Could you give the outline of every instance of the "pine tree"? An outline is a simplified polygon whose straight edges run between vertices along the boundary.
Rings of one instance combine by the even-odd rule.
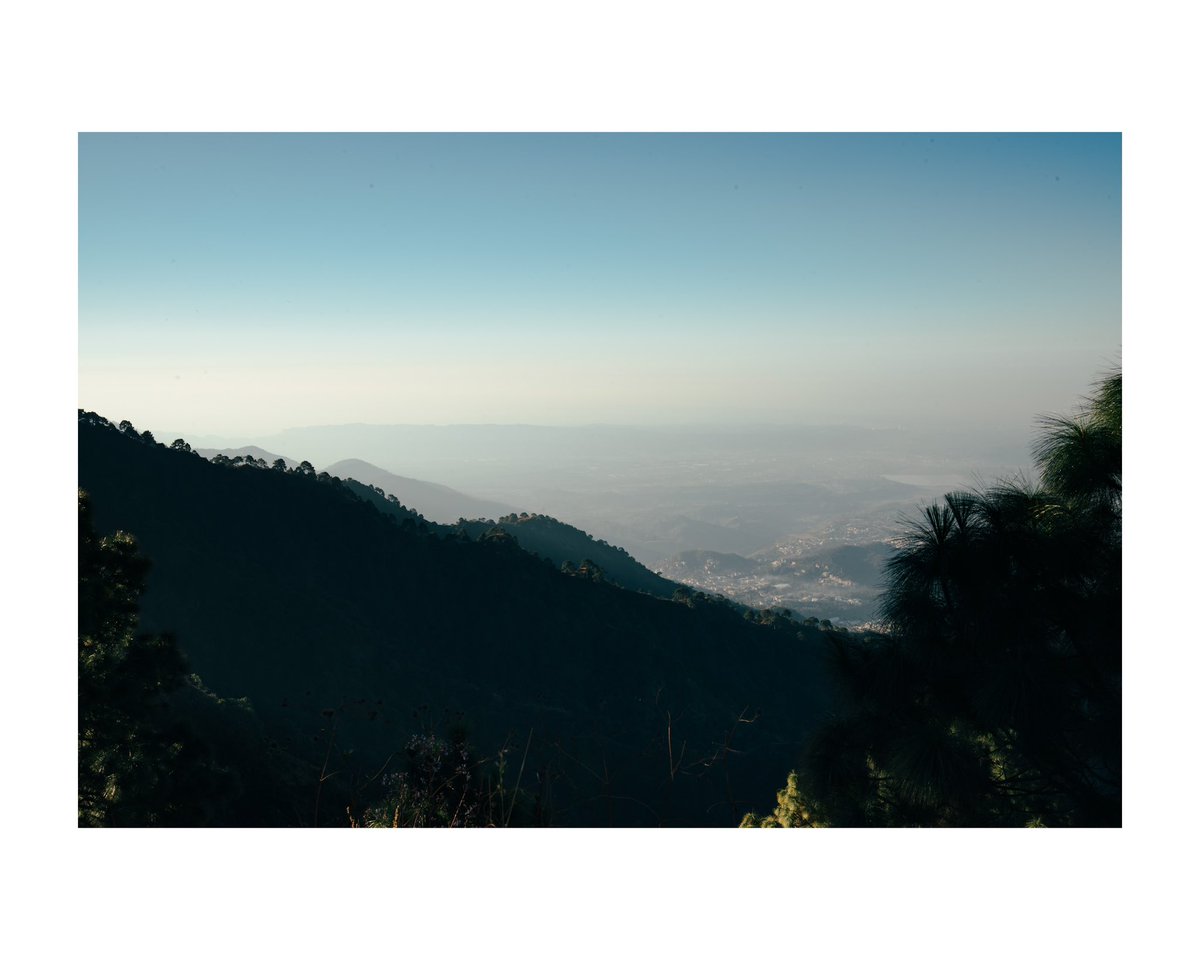
[[[887,590],[881,607],[887,630],[867,637],[831,635],[832,656],[844,692],[842,709],[816,735],[791,790],[814,819],[841,825],[1120,825],[1121,811],[1121,380],[1119,372],[1104,380],[1079,417],[1046,419],[1034,452],[1041,484],[1007,482],[982,491],[952,493],[926,509],[887,568]]]
[[[185,660],[171,635],[138,633],[138,605],[149,566],[130,535],[121,532],[99,539],[94,533],[88,496],[79,490],[79,638],[78,821],[80,826],[125,826],[199,824],[211,814],[213,799],[230,793],[230,774],[209,761],[206,749],[175,720],[169,696],[189,681]]]

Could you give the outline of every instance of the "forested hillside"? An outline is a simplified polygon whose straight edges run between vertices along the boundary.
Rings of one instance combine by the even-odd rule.
[[[410,520],[420,529],[446,537],[474,540],[508,538],[522,549],[573,575],[605,580],[622,587],[660,597],[672,598],[681,585],[656,574],[638,562],[623,549],[593,538],[584,531],[551,517],[535,514],[507,514],[495,520],[485,519],[466,520],[460,517],[454,524],[437,524],[400,501],[397,495],[379,486],[365,484],[355,479],[341,478],[341,485],[382,512],[401,521]]]
[[[787,767],[827,706],[822,632],[770,614],[759,615],[687,590],[674,601],[636,593],[533,556],[505,537],[446,536],[410,516],[386,514],[312,467],[205,461],[179,442],[168,448],[132,428],[80,411],[78,484],[88,495],[98,537],[126,530],[150,564],[141,601],[141,628],[152,635],[170,631],[199,684],[221,699],[243,698],[286,771],[257,815],[282,823],[336,825],[367,821],[392,800],[398,815],[442,769],[472,797],[471,810],[499,792],[503,823],[656,825],[736,823]],[[248,822],[243,810],[216,816],[217,822]]]
[[[510,514],[493,521],[460,519],[453,527],[476,539],[492,535],[498,530],[513,537],[523,549],[537,554],[570,571],[601,577],[623,587],[661,597],[672,597],[680,585],[649,570],[621,548],[593,538],[584,531],[551,517],[535,514]]]

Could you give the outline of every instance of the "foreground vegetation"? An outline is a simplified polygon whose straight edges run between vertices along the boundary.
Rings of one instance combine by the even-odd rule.
[[[743,826],[1015,826],[1120,826],[1121,818],[1121,378],[1119,372],[1102,381],[1078,418],[1047,418],[1034,449],[1040,483],[1008,482],[980,491],[949,494],[914,524],[902,551],[888,563],[884,634],[830,637],[831,654],[841,691],[840,707],[813,739],[798,769],[790,775],[772,814],[745,816]]]

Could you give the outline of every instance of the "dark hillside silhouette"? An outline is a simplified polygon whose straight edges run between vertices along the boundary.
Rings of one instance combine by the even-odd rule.
[[[174,636],[140,631],[138,609],[149,565],[130,536],[120,532],[101,538],[94,533],[89,499],[81,490],[78,503],[79,552],[78,783],[80,826],[264,825],[301,823],[302,813],[293,803],[316,773],[269,741],[249,704],[217,698],[192,674]]]
[[[299,462],[256,446],[251,445],[234,448],[195,448],[195,452],[204,457],[211,460],[221,456],[230,459],[237,457],[250,457],[256,460],[264,460],[267,464],[271,464],[280,459],[288,470],[297,467]]]
[[[752,616],[730,604],[684,590],[675,602],[622,589],[595,576],[570,575],[520,549],[509,537],[441,537],[410,518],[386,515],[307,463],[291,471],[256,462],[210,462],[181,447],[173,449],[81,411],[79,426],[79,485],[90,494],[98,532],[129,531],[151,563],[141,607],[146,630],[173,632],[192,670],[221,698],[245,698],[279,748],[325,774],[311,785],[314,822],[344,825],[347,803],[367,802],[383,768],[400,762],[411,738],[432,728],[464,728],[477,757],[505,756],[510,787],[518,771],[542,822],[554,824],[728,824],[737,822],[751,799],[767,791],[827,705],[820,632],[771,615]]]
[[[599,569],[603,578],[622,587],[666,598],[672,597],[680,585],[649,570],[621,548],[593,538],[584,531],[551,517],[535,514],[509,514],[496,521],[460,519],[452,528],[466,533],[473,539],[481,539],[497,529],[513,537],[521,548],[550,560],[556,566],[579,567],[586,563]]]

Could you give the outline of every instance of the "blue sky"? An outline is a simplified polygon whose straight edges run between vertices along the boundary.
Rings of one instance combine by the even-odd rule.
[[[974,422],[1025,430],[1039,412],[1069,409],[1101,369],[1119,358],[1121,339],[1121,143],[1119,135],[928,135],[696,135],[82,134],[79,143],[79,405],[147,428],[244,436],[303,424],[349,422],[677,423],[692,422],[854,423],[881,426]]]

